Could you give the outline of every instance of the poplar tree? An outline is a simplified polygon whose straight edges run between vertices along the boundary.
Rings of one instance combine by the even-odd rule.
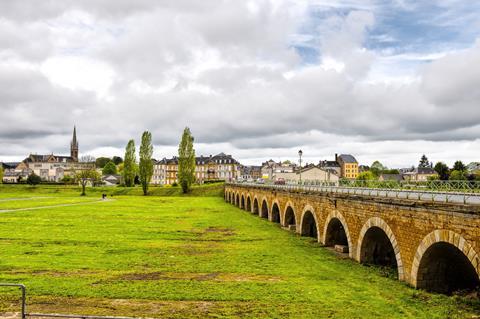
[[[136,161],[135,148],[135,144],[134,140],[130,140],[127,145],[126,148],[124,159],[124,163],[123,174],[125,184],[128,188],[134,185],[134,181],[136,173]]]
[[[150,132],[146,131],[142,134],[142,137],[139,155],[140,159],[139,162],[139,179],[142,186],[144,196],[148,194],[148,187],[152,177],[153,173],[153,167],[152,156],[153,154],[152,135]]]
[[[178,154],[178,176],[179,184],[181,185],[183,193],[189,192],[192,184],[195,180],[195,151],[193,145],[194,139],[188,127],[187,126],[184,130],[181,141],[179,145]]]

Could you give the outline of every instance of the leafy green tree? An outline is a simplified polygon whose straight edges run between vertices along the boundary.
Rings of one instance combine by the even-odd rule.
[[[107,163],[111,161],[111,159],[107,157],[100,157],[96,159],[95,162],[97,168],[104,168]]]
[[[372,171],[366,171],[358,174],[357,179],[357,180],[362,181],[367,181],[376,180],[377,177],[375,175]]]
[[[4,170],[2,166],[0,164],[0,184],[3,183]]]
[[[134,185],[134,181],[136,174],[136,161],[135,148],[135,144],[134,140],[130,140],[127,145],[126,148],[124,159],[123,177],[124,177],[125,184],[127,187],[131,187]]]
[[[33,186],[39,184],[41,181],[41,177],[37,175],[33,172],[27,177],[26,183]]]
[[[80,170],[76,172],[75,176],[75,180],[81,185],[82,189],[82,191],[81,196],[85,196],[86,194],[85,190],[87,185],[90,182],[93,186],[99,179],[100,181],[100,176],[98,172],[94,169],[89,169],[85,170]]]
[[[387,169],[382,172],[384,174],[400,174],[399,170],[397,169]]]
[[[148,194],[148,187],[152,177],[153,173],[153,165],[152,156],[153,154],[152,135],[149,131],[143,132],[139,154],[140,159],[139,162],[139,179],[142,186],[143,194],[146,195]]]
[[[385,166],[378,161],[374,161],[370,167],[370,171],[376,176],[379,176],[386,168]]]
[[[71,184],[76,180],[71,176],[69,175],[65,175],[61,180],[63,183],[67,184]]]
[[[419,167],[423,168],[430,167],[430,164],[428,159],[424,153],[421,158],[419,163]]]
[[[452,170],[450,173],[449,179],[452,180],[467,180],[467,176],[466,176],[465,172],[457,170]]]
[[[113,161],[109,161],[103,168],[102,170],[102,174],[105,175],[112,175],[117,174],[117,168]]]
[[[445,163],[441,162],[437,162],[434,167],[434,169],[437,173],[439,176],[440,180],[448,180],[449,178],[449,168]]]
[[[181,141],[179,145],[178,154],[178,179],[179,183],[182,188],[183,193],[186,193],[190,191],[192,185],[195,180],[195,151],[193,147],[194,138],[191,133],[189,128],[186,126],[182,135]]]
[[[454,163],[453,170],[461,171],[459,172],[465,172],[467,169],[466,165],[464,165],[462,161],[457,161]]]
[[[119,165],[119,164],[123,163],[123,159],[121,157],[117,156],[113,156],[112,161],[113,161],[115,165]]]

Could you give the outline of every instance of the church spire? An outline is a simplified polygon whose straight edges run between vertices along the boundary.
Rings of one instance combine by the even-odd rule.
[[[78,149],[79,151],[78,143],[76,135],[76,127],[74,124],[73,137],[71,143],[71,155],[72,159],[74,162],[78,162]]]

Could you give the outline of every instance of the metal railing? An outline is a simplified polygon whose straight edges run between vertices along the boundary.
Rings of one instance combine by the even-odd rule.
[[[0,287],[15,287],[20,289],[21,291],[21,318],[24,319],[26,318],[26,288],[23,284],[7,283],[0,283]]]
[[[355,186],[353,187],[333,185],[330,183],[324,183],[320,182],[316,183],[294,183],[286,182],[285,184],[263,183],[228,182],[227,185],[233,185],[272,189],[296,192],[309,192],[326,193],[341,194],[360,195],[376,197],[391,198],[413,200],[449,203],[454,203],[474,205],[480,205],[480,193],[476,192],[466,192],[442,191],[423,189],[394,188],[366,187]]]

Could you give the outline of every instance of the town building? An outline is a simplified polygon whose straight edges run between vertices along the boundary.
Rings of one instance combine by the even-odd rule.
[[[340,166],[341,174],[341,178],[352,179],[356,179],[358,176],[359,172],[358,163],[354,156],[353,156],[349,154],[343,154],[339,155],[335,154],[335,160]]]
[[[22,178],[26,178],[25,174],[33,173],[39,176],[43,181],[52,182],[59,182],[66,176],[74,176],[77,171],[91,169],[95,169],[95,163],[85,163],[79,162],[79,146],[76,134],[76,128],[74,127],[72,140],[70,144],[70,156],[63,156],[51,154],[45,155],[31,154],[15,167],[14,172]]]
[[[438,174],[433,168],[429,167],[419,167],[412,170],[414,171],[407,172],[403,174],[403,179],[409,181],[429,181],[427,180],[434,178],[432,179],[438,178]]]
[[[296,169],[297,166],[289,161],[279,162],[278,163],[272,160],[270,160],[263,163],[262,162],[261,170],[262,178],[267,179],[272,179],[277,175],[280,173],[293,173]]]
[[[244,180],[250,180],[255,181],[261,178],[262,178],[262,166],[254,166],[250,165],[252,166],[241,166],[241,172],[240,177]]]
[[[240,163],[230,156],[223,153],[220,153],[214,156],[211,155],[207,157],[204,156],[196,157],[195,178],[197,183],[201,184],[210,181],[230,181],[239,178],[241,173],[240,168]],[[151,183],[158,185],[170,185],[178,182],[178,157],[174,157],[170,159],[165,158],[159,161],[154,161],[154,169]]]

